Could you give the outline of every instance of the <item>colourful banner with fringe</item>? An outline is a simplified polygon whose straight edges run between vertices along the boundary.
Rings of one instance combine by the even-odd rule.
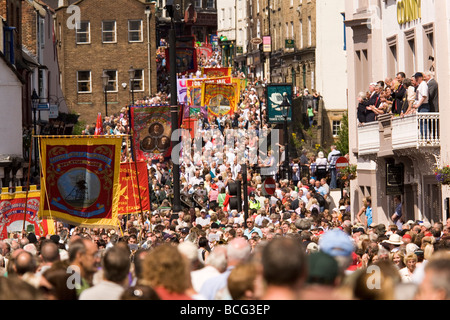
[[[171,121],[170,106],[163,106],[131,107],[131,123],[134,135],[133,136],[134,149],[137,156],[137,161],[152,159],[161,155],[165,157],[170,157],[172,149],[171,146],[171,135],[172,131],[171,126]]]
[[[237,85],[233,83],[231,84],[223,84],[203,83],[202,92],[202,105],[208,107],[208,113],[217,116],[221,116],[227,114],[233,114],[236,110],[237,105],[239,100],[239,95],[237,91]]]
[[[142,161],[138,161],[136,165],[132,162],[120,163],[120,177],[119,208],[118,212],[125,215],[130,214],[136,214],[141,212],[141,205],[142,207],[142,212],[149,211],[150,207],[148,183],[148,171],[146,162]],[[139,189],[140,191],[140,199],[139,196]],[[136,166],[137,168],[137,174],[136,171]]]
[[[40,217],[53,217],[54,219],[81,226],[117,226],[119,185],[120,156],[122,143],[122,137],[89,137],[55,137],[41,138],[41,158],[42,167]]]
[[[231,76],[232,72],[232,69],[230,68],[224,67],[222,68],[202,68],[202,74],[207,76],[207,78],[213,78],[222,77]]]
[[[2,193],[0,200],[0,240],[7,239],[9,234],[22,232],[24,225],[23,221],[25,218],[25,229],[39,237],[44,237],[48,234],[55,234],[54,223],[52,219],[39,219],[40,194],[40,190],[36,190],[36,186],[31,186],[31,190],[29,192],[23,191],[21,187],[17,189],[15,193]]]

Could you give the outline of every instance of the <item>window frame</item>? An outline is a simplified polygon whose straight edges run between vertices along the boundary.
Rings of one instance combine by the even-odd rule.
[[[102,23],[102,43],[110,44],[113,43],[117,43],[117,24],[116,20],[103,20]],[[112,23],[110,22],[114,23],[114,27],[113,30],[108,30],[106,32],[104,28],[105,24],[106,23]],[[110,41],[105,41],[104,37],[105,35],[105,33],[113,33],[113,36],[114,40]]]
[[[143,34],[143,20],[141,19],[129,19],[128,22],[128,42],[131,43],[138,43],[143,42],[144,35]],[[140,22],[140,26],[139,30],[130,30],[130,23],[132,22]],[[131,40],[130,34],[132,33],[136,33],[139,32],[139,40]]]
[[[80,21],[80,24],[85,23],[87,23],[87,31],[81,31],[83,32],[78,31],[82,28],[78,28],[78,25],[77,28],[75,29],[76,33],[76,42],[77,46],[79,44],[81,45],[86,44],[90,44],[91,42],[91,34],[90,29],[91,25],[89,20]],[[87,36],[87,41],[85,42],[80,42],[78,36],[82,34],[86,34]]]
[[[92,93],[92,71],[90,70],[78,70],[77,73],[77,93],[80,94],[87,94]],[[80,91],[80,83],[88,83],[89,85],[89,91]],[[87,80],[80,80],[80,73],[82,72],[89,72],[89,79]]]

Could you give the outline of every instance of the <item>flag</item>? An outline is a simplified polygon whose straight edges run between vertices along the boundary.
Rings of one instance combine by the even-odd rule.
[[[41,139],[42,171],[41,183],[40,216],[46,218],[50,218],[81,226],[116,226],[118,222],[119,175],[122,138],[118,137],[85,137],[81,138],[65,137],[47,137]]]
[[[131,107],[131,124],[134,135],[133,136],[133,143],[138,160],[154,159],[156,157],[162,155],[166,158],[171,156],[172,149],[171,142],[171,136],[172,132],[171,121],[170,106],[157,106]]]
[[[96,124],[94,136],[95,134],[95,136],[99,135],[103,135],[103,126],[101,114],[102,113],[98,113]]]
[[[148,171],[146,161],[140,161],[136,163],[132,162],[120,163],[120,193],[118,214],[135,214],[141,212],[141,205],[142,207],[142,211],[149,211],[150,207],[148,177]],[[140,200],[139,197],[139,189],[140,191]],[[137,179],[137,178],[139,178],[139,184]],[[137,168],[137,174],[136,171],[136,166]]]
[[[39,219],[40,195],[40,190],[36,190],[36,186],[31,186],[29,193],[18,188],[15,193],[2,193],[0,199],[0,240],[7,239],[8,237],[8,233],[15,232],[21,232],[24,226],[23,220],[25,219],[25,229],[33,229],[35,234],[40,237],[44,237],[49,233],[54,233],[54,227],[51,231],[47,226],[47,219]]]

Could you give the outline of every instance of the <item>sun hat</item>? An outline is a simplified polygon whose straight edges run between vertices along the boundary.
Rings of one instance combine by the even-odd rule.
[[[319,246],[314,242],[310,242],[307,246],[307,248],[305,249],[307,249],[309,253],[314,253],[319,252]]]
[[[349,236],[344,232],[338,229],[334,229],[324,233],[319,240],[319,244],[320,250],[332,256],[351,256],[351,255],[355,248],[353,243]]]
[[[383,242],[395,245],[399,245],[403,244],[403,242],[401,236],[397,234],[391,234],[388,240],[384,240]]]

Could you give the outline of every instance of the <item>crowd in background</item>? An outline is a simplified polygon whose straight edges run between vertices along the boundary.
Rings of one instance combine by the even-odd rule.
[[[173,162],[161,156],[148,160],[150,210],[138,215],[119,215],[119,228],[83,228],[57,222],[56,233],[40,239],[31,233],[0,241],[0,300],[14,299],[87,300],[285,300],[300,299],[317,300],[383,300],[450,299],[450,222],[404,221],[400,197],[388,224],[374,224],[370,197],[365,198],[360,211],[352,218],[349,195],[345,187],[337,201],[330,194],[337,186],[336,158],[344,156],[334,145],[329,153],[304,151],[299,158],[289,160],[291,175],[289,180],[280,175],[285,153],[282,144],[263,153],[258,147],[260,141],[271,128],[266,121],[266,98],[257,94],[258,79],[243,90],[237,111],[231,115],[206,117],[199,113],[195,137],[184,142],[185,151],[200,143],[201,152],[183,155],[180,170],[182,212],[173,212]],[[409,83],[400,72],[397,79],[370,85],[370,95],[361,94],[358,118],[361,123],[373,121],[377,114],[388,112],[406,115],[413,109],[422,110],[425,101],[419,98],[419,103],[405,105],[403,101],[411,101]],[[128,114],[125,107],[119,114],[103,118],[103,135],[126,135],[130,134]],[[249,212],[239,211],[231,204],[230,185],[246,179]],[[136,104],[163,104],[168,101],[168,94],[161,92],[154,96],[137,100]],[[268,194],[263,184],[268,175],[276,179],[274,194]],[[214,55],[214,60],[201,60],[201,66],[220,65],[220,55]],[[124,138],[122,161],[130,160],[129,145]],[[94,134],[95,124],[85,127],[84,134]],[[234,130],[235,136],[227,137],[227,130]],[[233,139],[234,144],[223,144],[227,138]],[[262,175],[261,168],[268,170]]]

